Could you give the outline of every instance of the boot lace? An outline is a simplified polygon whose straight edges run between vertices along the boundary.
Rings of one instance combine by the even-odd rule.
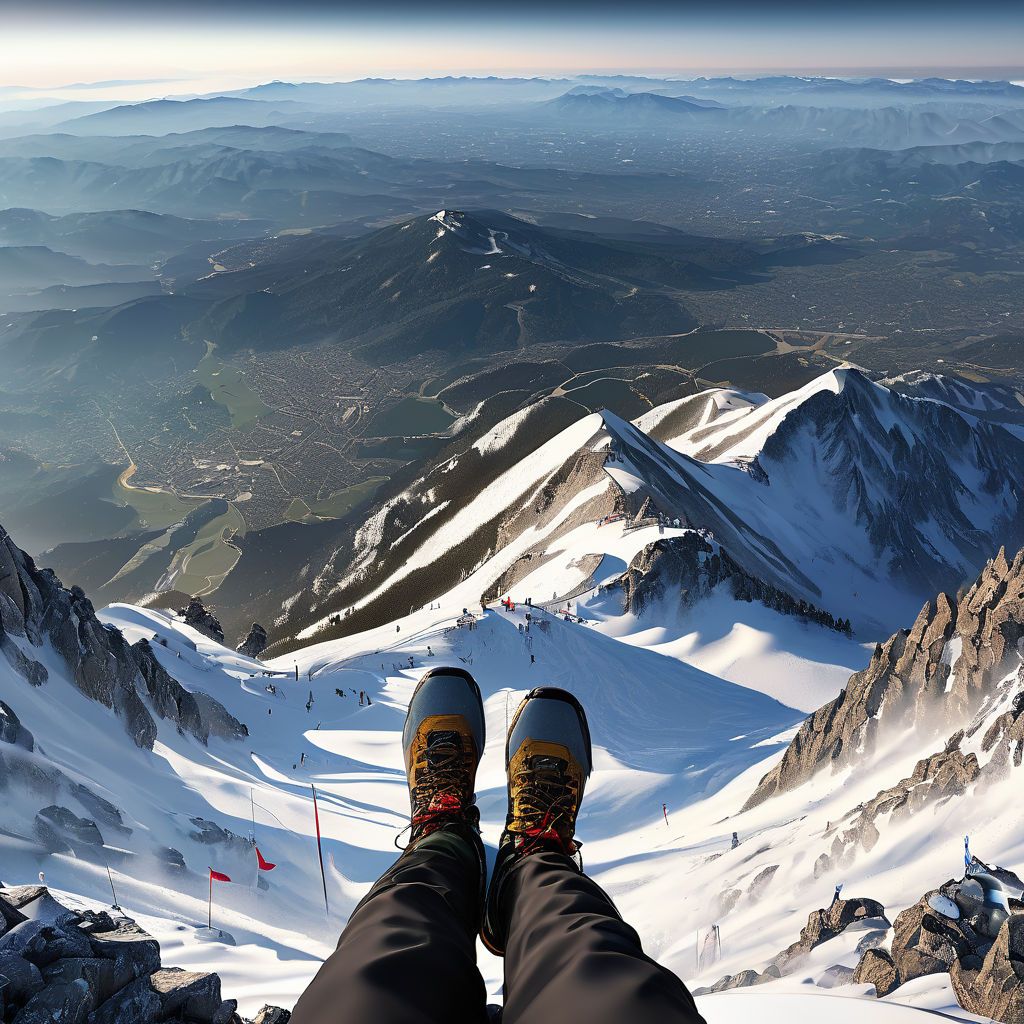
[[[517,819],[509,829],[522,837],[520,852],[526,854],[554,845],[559,851],[573,857],[581,845],[573,839],[576,798],[565,769],[566,763],[558,758],[534,757],[529,764],[519,769],[512,780],[518,797]]]
[[[398,841],[406,831],[410,832],[410,844],[454,821],[467,820],[467,782],[472,770],[472,754],[464,749],[460,737],[455,733],[441,733],[430,736],[425,754],[426,765],[417,772],[415,785],[412,791],[412,804],[414,811],[409,825],[396,836],[395,845],[402,849]]]

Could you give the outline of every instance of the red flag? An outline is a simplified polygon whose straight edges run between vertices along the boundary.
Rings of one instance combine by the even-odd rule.
[[[257,847],[255,847],[258,860],[258,864],[259,870],[268,871],[273,870],[277,864],[266,861]]]
[[[231,878],[227,875],[210,868],[210,881],[231,882]]]

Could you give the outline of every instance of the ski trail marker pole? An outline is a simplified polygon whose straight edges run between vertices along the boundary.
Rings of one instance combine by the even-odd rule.
[[[327,896],[326,879],[322,853],[321,836],[318,812],[317,800],[315,786],[311,784],[313,800],[318,852],[325,904],[325,912],[329,915],[328,894]]]

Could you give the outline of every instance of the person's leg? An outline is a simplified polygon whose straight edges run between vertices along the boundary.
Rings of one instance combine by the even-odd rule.
[[[476,1024],[485,1020],[486,989],[476,966],[475,938],[480,924],[482,847],[478,849],[479,836],[458,832],[454,826],[431,833],[406,852],[378,881],[352,914],[337,946],[298,1001],[291,1020],[296,1024]]]
[[[500,912],[508,923],[505,956],[506,997],[502,1024],[544,1024],[577,1019],[593,1024],[694,1024],[703,1020],[682,980],[644,954],[637,931],[624,922],[608,896],[563,853],[549,850],[524,857],[510,870]]]
[[[483,910],[484,858],[474,797],[476,769],[484,747],[484,716],[479,691],[471,676],[460,669],[433,669],[421,679],[410,704],[403,740],[412,811],[410,845],[354,910],[336,948],[301,997],[293,1012],[293,1024],[481,1024],[486,1018],[486,990],[475,963],[475,940]]]
[[[589,732],[582,707],[568,692],[550,688],[537,688],[522,702],[510,727],[506,750],[509,785],[509,811],[487,900],[482,936],[489,949],[505,958],[505,1005],[502,1024],[553,1024],[566,1020],[585,1020],[591,1024],[703,1024],[692,998],[680,979],[644,954],[637,933],[624,922],[609,897],[576,866],[575,823],[592,763]]]

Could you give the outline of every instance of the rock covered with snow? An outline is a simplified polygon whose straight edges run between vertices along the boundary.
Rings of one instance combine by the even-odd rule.
[[[773,795],[799,786],[824,767],[836,769],[871,754],[881,730],[912,726],[921,731],[933,731],[965,724],[991,694],[1024,635],[1024,549],[1009,563],[1003,550],[986,565],[975,584],[957,601],[945,593],[926,603],[910,631],[900,631],[876,647],[867,669],[852,676],[845,690],[806,720],[777,766],[765,775],[745,806],[755,807]],[[946,758],[946,782],[972,772],[968,765],[956,770]],[[1015,737],[1013,717],[1002,721],[1008,738]]]
[[[43,886],[0,888],[0,918],[16,922],[0,935],[0,972],[6,982],[2,990],[4,1019],[23,1024],[154,1024],[161,1021],[188,1024],[242,1024],[235,1000],[223,1000],[219,975],[214,973],[162,967],[159,943],[128,917],[112,918],[106,911],[72,911],[60,905]],[[55,913],[53,922],[27,918],[42,901]],[[265,1016],[264,1021],[286,1024],[289,1016]]]
[[[25,651],[48,642],[67,665],[71,681],[85,696],[114,711],[137,747],[152,749],[158,731],[152,712],[205,743],[211,733],[228,736],[245,735],[244,727],[211,698],[205,698],[205,713],[195,698],[160,665],[147,639],[130,646],[120,631],[101,623],[85,593],[79,587],[64,588],[51,570],[39,568],[0,525],[0,648],[19,674],[33,685],[43,685],[48,677],[45,668]]]

